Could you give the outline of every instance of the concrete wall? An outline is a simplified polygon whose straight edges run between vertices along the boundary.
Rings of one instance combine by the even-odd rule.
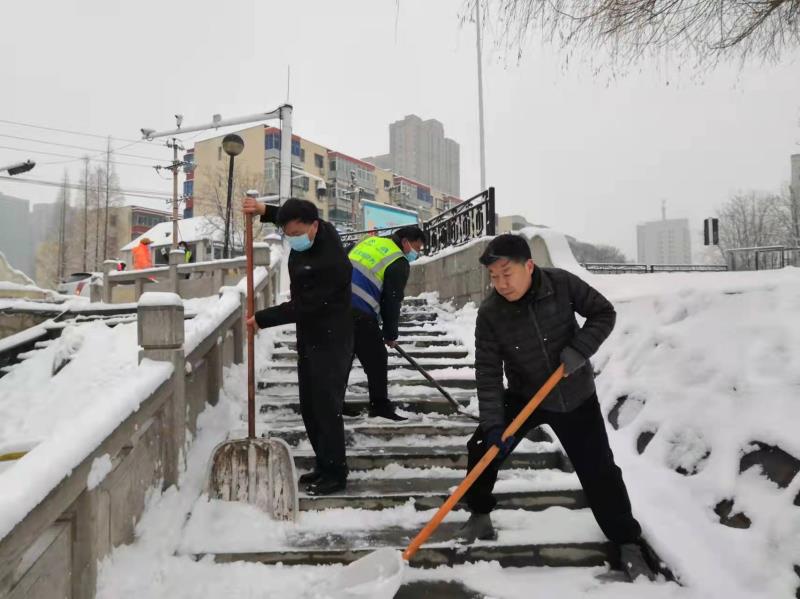
[[[406,289],[406,296],[415,296],[425,292],[438,292],[440,298],[445,301],[452,301],[456,307],[461,307],[470,301],[479,305],[489,292],[491,288],[488,272],[479,262],[479,258],[492,238],[486,238],[443,256],[417,264],[412,264],[410,277]],[[528,239],[534,261],[538,265],[546,267],[552,266],[552,261],[545,242],[539,235]]]
[[[244,324],[243,305],[185,357],[183,349],[183,308],[158,308],[164,314],[145,317],[144,311],[156,309],[139,307],[139,341],[143,357],[171,360],[175,366],[175,375],[166,382],[108,437],[5,537],[0,539],[0,599],[91,599],[95,595],[98,563],[117,546],[133,542],[135,526],[144,511],[146,494],[151,489],[160,489],[176,483],[187,433],[195,433],[197,417],[207,404],[216,404],[221,386],[223,366],[243,359]],[[87,480],[95,459],[106,454],[112,459],[112,471],[93,489],[88,489]],[[257,305],[262,308],[274,302],[275,277],[265,280],[256,290]]]

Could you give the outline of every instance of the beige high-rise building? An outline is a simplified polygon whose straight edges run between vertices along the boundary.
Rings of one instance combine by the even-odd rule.
[[[648,222],[637,226],[638,262],[642,264],[662,264],[685,265],[692,263],[691,252],[691,238],[688,219],[664,219],[659,221]]]
[[[395,172],[401,175],[428,185],[456,197],[460,196],[460,148],[458,143],[444,136],[444,125],[436,119],[423,120],[415,115],[408,115],[404,119],[390,124],[390,164],[386,164],[386,156],[376,157]]]

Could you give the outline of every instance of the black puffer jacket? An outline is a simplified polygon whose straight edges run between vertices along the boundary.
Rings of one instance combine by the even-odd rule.
[[[319,219],[319,227],[312,247],[303,252],[291,251],[288,260],[291,301],[254,313],[260,329],[294,323],[311,331],[323,331],[327,334],[333,329],[352,326],[350,314],[351,294],[351,264],[345,252],[336,229],[328,222]]]
[[[509,389],[530,399],[560,363],[560,353],[567,346],[571,346],[587,358],[585,365],[559,383],[555,390],[541,403],[540,409],[563,412],[572,411],[594,392],[593,371],[588,360],[612,331],[617,316],[612,304],[602,295],[577,276],[560,269],[538,267],[534,269],[532,286],[528,293],[516,302],[509,302],[495,291],[482,303],[478,313],[476,329],[476,373],[481,425],[484,429],[506,425],[503,401],[503,368],[507,376]],[[580,328],[575,317],[576,312],[587,319]]]

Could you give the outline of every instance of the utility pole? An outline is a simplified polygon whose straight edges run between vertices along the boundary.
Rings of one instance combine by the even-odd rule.
[[[84,159],[85,170],[84,177],[84,191],[83,214],[83,239],[82,268],[83,272],[86,272],[87,266],[87,251],[88,229],[88,193],[89,159],[87,155]]]
[[[174,137],[166,143],[166,146],[173,149],[173,161],[170,169],[173,174],[173,189],[172,212],[172,240],[171,249],[177,249],[178,239],[178,170],[184,163],[178,161],[178,149],[185,149],[179,144],[178,139]]]
[[[100,262],[99,258],[100,244],[100,200],[101,194],[100,173],[100,169],[98,166],[96,186],[97,193],[96,200],[95,227],[96,231],[95,244],[95,256],[94,271],[99,270]]]
[[[106,164],[105,179],[105,192],[106,190],[105,199],[104,229],[103,250],[103,260],[108,259],[107,250],[108,233],[109,211],[109,200],[110,192],[109,188],[110,182],[110,164],[111,142],[110,135],[107,140]]]
[[[485,144],[484,121],[483,89],[482,76],[482,54],[481,41],[480,0],[475,0],[476,29],[477,51],[478,94],[479,110],[479,125],[480,147],[480,187],[481,191],[486,190],[485,159]]]
[[[65,238],[66,216],[66,212],[68,197],[68,176],[65,171],[61,196],[61,200],[59,224],[59,238],[57,282],[61,282],[65,274],[66,266],[66,243]]]

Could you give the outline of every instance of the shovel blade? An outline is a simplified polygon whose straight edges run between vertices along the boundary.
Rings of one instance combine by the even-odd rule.
[[[401,552],[391,548],[381,548],[349,564],[328,582],[324,586],[325,596],[337,599],[392,599],[399,589],[402,583],[405,565]]]
[[[207,480],[207,492],[210,498],[247,503],[257,507],[277,520],[295,521],[298,510],[298,494],[294,462],[288,445],[282,439],[253,439],[249,438],[224,442],[217,446],[213,453]]]

